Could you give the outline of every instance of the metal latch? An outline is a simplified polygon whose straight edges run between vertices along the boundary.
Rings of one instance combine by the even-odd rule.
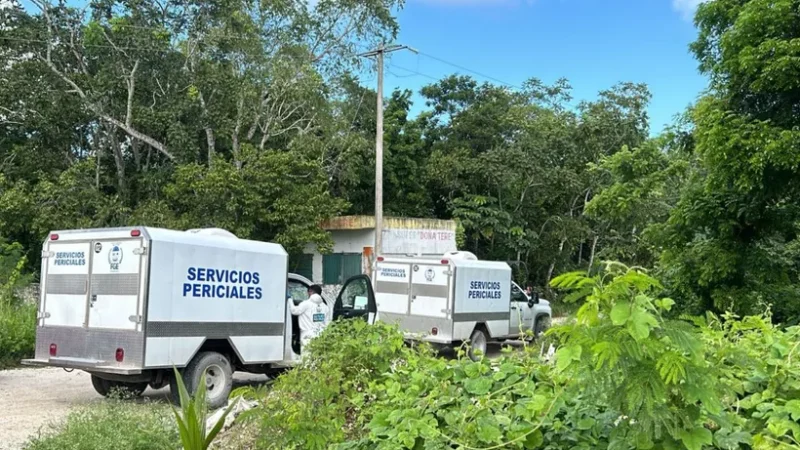
[[[51,257],[55,255],[55,252],[49,251],[42,251],[41,254],[41,258],[44,259]]]
[[[129,316],[129,321],[133,322],[138,324],[142,322],[142,316],[140,315],[131,315],[133,316]]]
[[[444,273],[442,274],[449,276],[453,275],[453,271],[451,270],[446,270],[442,272]]]
[[[39,312],[37,315],[37,319],[45,319],[50,318],[50,313],[48,312]]]
[[[133,254],[138,255],[147,255],[147,247],[140,247],[133,250]]]

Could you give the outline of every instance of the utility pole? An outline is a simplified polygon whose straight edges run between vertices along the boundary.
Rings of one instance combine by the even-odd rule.
[[[406,49],[416,53],[418,52],[414,49],[404,45],[394,45],[386,46],[382,45],[378,48],[357,56],[369,58],[375,57],[377,66],[377,104],[376,149],[375,188],[375,247],[372,255],[377,258],[381,252],[382,246],[383,216],[383,88],[384,54]]]

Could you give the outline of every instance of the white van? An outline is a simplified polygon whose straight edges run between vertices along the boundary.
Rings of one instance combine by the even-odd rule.
[[[297,301],[303,299],[310,282],[301,276],[287,274],[288,255],[281,245],[237,238],[223,229],[178,231],[146,227],[125,227],[109,229],[53,231],[46,240],[42,249],[41,295],[36,334],[35,358],[24,362],[28,364],[82,369],[92,374],[92,383],[99,394],[106,395],[114,387],[124,388],[137,395],[147,387],[160,388],[168,384],[174,387],[173,367],[179,368],[188,389],[192,392],[206,372],[209,404],[214,407],[225,404],[231,388],[233,371],[270,373],[295,364],[300,350],[297,322],[287,309],[287,294]],[[333,318],[345,316],[374,319],[376,310],[370,279],[363,275],[349,278],[331,309]]]
[[[423,340],[435,344],[452,346],[468,340],[471,346],[470,355],[473,359],[486,352],[487,343],[492,340],[497,341],[537,336],[550,327],[552,311],[549,302],[535,295],[530,299],[512,280],[511,268],[505,262],[481,261],[469,252],[451,252],[437,259],[417,257],[378,257],[374,279],[374,292],[377,310],[377,320],[397,324],[408,338]]]

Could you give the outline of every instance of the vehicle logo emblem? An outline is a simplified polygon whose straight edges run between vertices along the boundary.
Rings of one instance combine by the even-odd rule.
[[[113,244],[109,251],[108,255],[108,259],[110,266],[110,270],[115,272],[119,270],[119,266],[123,258],[123,252],[119,244]]]
[[[430,282],[434,280],[435,274],[434,270],[430,268],[428,268],[425,273],[425,279]]]
[[[102,249],[102,243],[98,242],[96,243],[95,244],[95,248],[94,246],[95,253],[100,253]]]

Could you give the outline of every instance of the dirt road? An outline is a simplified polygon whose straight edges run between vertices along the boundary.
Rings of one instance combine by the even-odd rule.
[[[77,406],[104,401],[92,388],[89,374],[76,370],[70,373],[66,372],[62,369],[52,368],[29,369],[0,371],[0,450],[15,450],[20,448],[29,438],[47,430],[51,425],[59,423],[65,418],[71,409]],[[235,384],[240,385],[266,380],[265,376],[236,373]],[[143,396],[153,400],[164,399],[168,392],[168,387],[157,391],[148,389]]]

